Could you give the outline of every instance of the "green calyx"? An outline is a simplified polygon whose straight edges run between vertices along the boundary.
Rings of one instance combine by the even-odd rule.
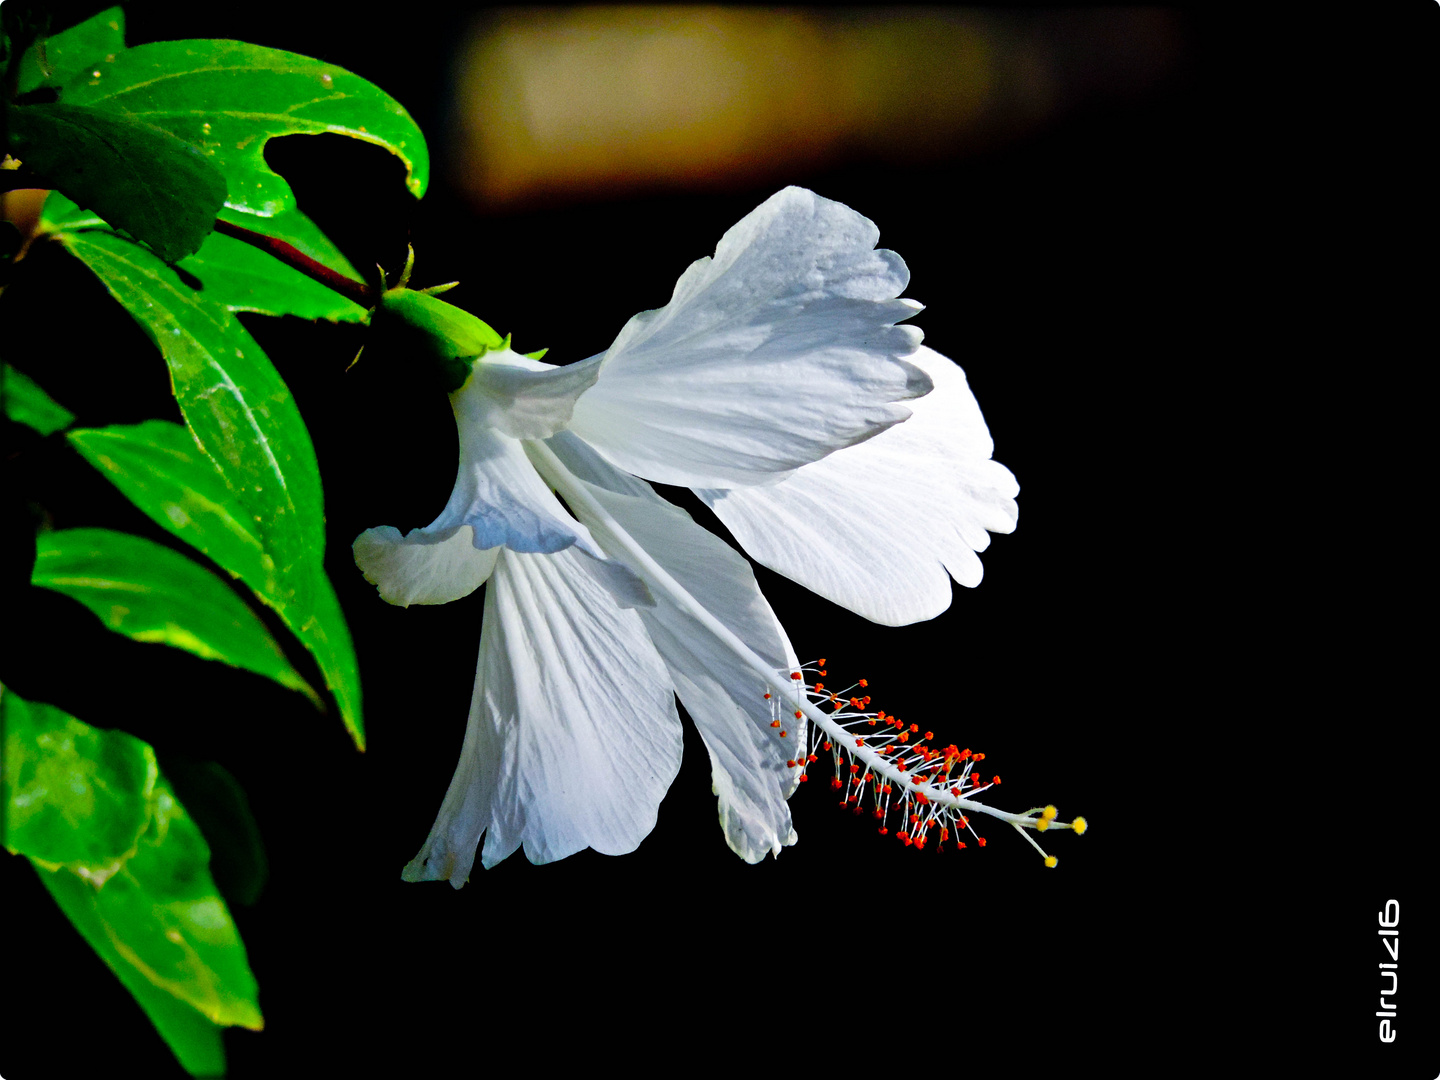
[[[383,291],[372,323],[396,345],[409,351],[410,355],[430,361],[447,393],[458,390],[470,376],[474,360],[489,351],[505,348],[509,341],[476,316],[435,297],[457,284],[453,282],[416,291],[407,287],[414,262],[413,248],[397,285]]]

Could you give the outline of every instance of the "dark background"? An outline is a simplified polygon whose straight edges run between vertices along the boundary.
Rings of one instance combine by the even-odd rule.
[[[1049,839],[1057,870],[998,827],[985,850],[914,853],[835,807],[826,785],[812,783],[791,801],[801,842],[755,867],[729,853],[717,828],[703,745],[687,730],[685,759],[651,836],[628,857],[584,853],[538,868],[516,855],[462,889],[400,883],[399,870],[423,842],[456,762],[471,686],[484,597],[408,611],[385,606],[353,567],[348,544],[366,526],[427,524],[450,493],[456,449],[448,405],[396,357],[370,353],[347,374],[364,329],[246,317],[310,424],[326,486],[330,571],[357,640],[370,749],[355,754],[338,720],[261,679],[110,635],[79,605],[23,587],[26,522],[117,527],[170,542],[57,439],[16,439],[6,465],[6,607],[24,632],[5,649],[0,679],[17,691],[151,741],[167,773],[218,760],[246,789],[269,856],[269,881],[256,905],[232,904],[259,981],[267,1031],[227,1033],[232,1073],[425,1074],[490,1066],[502,1047],[536,1070],[647,1059],[766,1061],[773,1052],[805,1069],[857,1059],[921,1067],[1168,1075],[1192,1060],[1249,1072],[1316,1059],[1374,1076],[1432,1077],[1440,1068],[1433,1032],[1436,909],[1414,776],[1433,746],[1433,696],[1416,698],[1431,591],[1419,583],[1422,372],[1433,365],[1435,4],[1288,14],[1180,10],[1183,50],[1170,75],[1137,99],[1089,102],[1039,131],[930,162],[845,164],[788,177],[871,217],[909,266],[927,343],[965,367],[1004,462],[1022,483],[1020,528],[984,553],[986,580],[928,625],[879,629],[760,569],[760,582],[802,657],[826,655],[832,675],[867,676],[876,704],[980,751],[1005,779],[996,803],[1085,814],[1091,832]],[[413,241],[419,285],[461,278],[450,299],[560,362],[600,352],[632,313],[664,304],[678,274],[775,188],[667,193],[479,215],[437,174],[423,203],[411,201],[388,154],[335,137],[275,142],[268,156],[358,266],[397,266]],[[180,1072],[140,1011],[67,924],[22,859],[0,859],[5,932],[2,1073],[10,1080],[91,1072],[97,1055],[157,1077]],[[87,425],[176,417],[162,362],[85,269],[40,249],[0,302],[7,358],[43,383]],[[375,81],[404,103],[444,155],[448,52],[466,19],[443,11],[371,21],[276,6],[251,23],[141,5],[130,10],[130,41],[226,35],[327,58]],[[1375,910],[1399,896],[1406,942],[1399,1044],[1375,1042]],[[45,376],[65,327],[65,384]]]

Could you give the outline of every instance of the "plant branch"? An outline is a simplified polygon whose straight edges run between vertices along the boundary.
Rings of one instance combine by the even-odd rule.
[[[366,309],[374,308],[379,300],[374,288],[337,272],[301,252],[291,244],[218,218],[214,226],[215,231],[235,238],[265,251],[286,264]]]

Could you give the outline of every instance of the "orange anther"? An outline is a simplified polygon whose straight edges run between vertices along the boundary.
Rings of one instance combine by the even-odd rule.
[[[771,698],[771,694],[767,691],[764,695],[764,699],[768,700]]]
[[[776,728],[780,727],[780,722],[778,719],[774,721],[773,720],[770,726]]]
[[[868,686],[868,682],[865,678],[858,679],[858,685],[863,688]]]
[[[982,847],[986,846],[986,839],[980,836],[977,840],[978,844]]]
[[[997,785],[1001,783],[1001,778],[997,775],[993,777],[993,784],[997,784]]]
[[[801,680],[802,676],[800,672],[792,672],[790,676],[792,680]]]
[[[925,740],[930,740],[934,738],[934,733],[930,731],[927,731],[924,736]]]
[[[796,709],[794,715],[796,719],[801,719],[803,715],[803,711]]]
[[[823,667],[827,662],[825,658],[819,658],[818,665]]]
[[[984,759],[986,755],[982,753],[975,753],[973,756],[974,761],[978,762]]]
[[[918,725],[911,724],[909,728],[911,732],[918,732],[919,730]]]
[[[799,777],[799,781],[804,782],[808,781],[808,776],[802,772]]]
[[[797,762],[793,759],[789,759],[791,760],[787,760],[787,767],[792,768],[797,767]]]
[[[782,729],[780,732],[780,737],[788,737],[788,732]]]

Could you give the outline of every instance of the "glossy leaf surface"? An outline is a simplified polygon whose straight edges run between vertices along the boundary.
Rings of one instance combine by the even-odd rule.
[[[358,671],[353,648],[334,590],[319,567],[319,550],[315,554],[306,591],[298,589],[293,579],[300,571],[282,573],[267,548],[265,534],[251,515],[241,512],[223,476],[203,453],[185,427],[156,419],[142,424],[72,431],[66,436],[71,445],[159,526],[198,549],[250,587],[262,601],[273,608],[313,654],[357,744],[363,746]]]
[[[342,322],[364,322],[368,316],[364,309],[257,248],[221,233],[211,232],[198,251],[177,265],[200,281],[200,298],[232,312],[248,311],[277,316],[285,315]],[[361,276],[316,224],[298,209],[265,219],[226,208],[217,216],[284,241],[337,272],[358,280]],[[70,231],[110,228],[102,217],[75,204],[59,192],[51,192],[44,204],[39,227],[42,232],[52,235]]]
[[[236,317],[204,299],[150,253],[112,233],[98,230],[61,232],[56,239],[87,264],[160,349],[169,366],[176,399],[195,440],[223,477],[232,518],[246,518],[246,528],[260,539],[264,558],[274,563],[264,574],[265,592],[246,579],[265,602],[270,603],[313,654],[340,707],[342,718],[358,747],[364,745],[359,682],[352,643],[341,610],[322,568],[325,540],[322,496],[318,467],[308,433],[291,396],[272,364]],[[211,554],[226,569],[239,575],[243,570]]]
[[[88,462],[103,473],[133,503],[159,525],[197,549],[242,581],[278,610],[283,604],[285,595],[273,558],[267,555],[262,534],[251,517],[239,511],[222,474],[202,452],[185,426],[162,420],[152,420],[136,425],[117,425],[100,429],[80,429],[67,433],[67,440]]]
[[[30,857],[47,888],[70,920],[142,1006],[183,1065],[195,1076],[223,1075],[225,1057],[216,1024],[262,1028],[257,986],[239,934],[209,872],[210,851],[205,839],[156,766],[152,747],[128,734],[93,727],[52,706],[27,701],[0,687],[7,767],[0,788],[8,849]],[[80,860],[56,857],[77,850],[87,855]]]
[[[42,87],[52,87],[60,85],[101,61],[125,48],[124,36],[125,22],[122,7],[112,7],[32,45],[20,60],[16,90],[21,95]]]
[[[165,644],[265,676],[320,703],[319,696],[286,659],[280,647],[264,625],[231,588],[205,568],[174,551],[145,538],[104,529],[73,529],[39,534],[32,584],[65,594],[85,605],[110,629],[139,641]]]
[[[235,41],[185,40],[150,43],[118,53],[111,59],[71,80],[62,91],[62,101],[79,105],[101,105],[123,111],[199,147],[227,178],[230,207],[267,217],[295,206],[289,185],[263,160],[267,139],[281,135],[336,133],[380,145],[401,158],[407,169],[407,187],[419,198],[428,184],[429,161],[423,135],[403,107],[373,84],[332,64],[296,54]]]
[[[203,298],[233,311],[250,311],[273,316],[292,315],[306,319],[324,319],[334,322],[364,322],[369,316],[364,308],[254,246],[227,235],[212,233],[197,253],[182,261],[181,266],[201,281]],[[361,276],[310,220],[298,210],[290,210],[271,218],[259,218],[226,210],[221,216],[271,237],[285,241],[329,267],[357,280]]]
[[[4,734],[3,800],[3,841],[6,849],[103,883],[132,855],[151,818],[150,803],[159,773],[150,745],[125,733],[92,727],[47,704],[29,701],[0,686],[0,728]]]
[[[184,1069],[195,1077],[221,1077],[226,1073],[226,1057],[221,1033],[222,1029],[185,1001],[150,980],[147,975],[129,961],[123,951],[124,940],[112,940],[114,929],[96,909],[94,890],[80,878],[64,871],[50,872],[37,865],[38,875],[66,917],[137,1002]]]
[[[323,551],[324,537],[320,476],[307,430],[283,381],[243,325],[226,311],[210,304],[149,252],[110,232],[89,231],[62,233],[58,240],[87,264],[160,349],[169,367],[177,403],[198,443],[220,469],[231,491],[249,512],[282,574],[307,559],[308,551]]]

